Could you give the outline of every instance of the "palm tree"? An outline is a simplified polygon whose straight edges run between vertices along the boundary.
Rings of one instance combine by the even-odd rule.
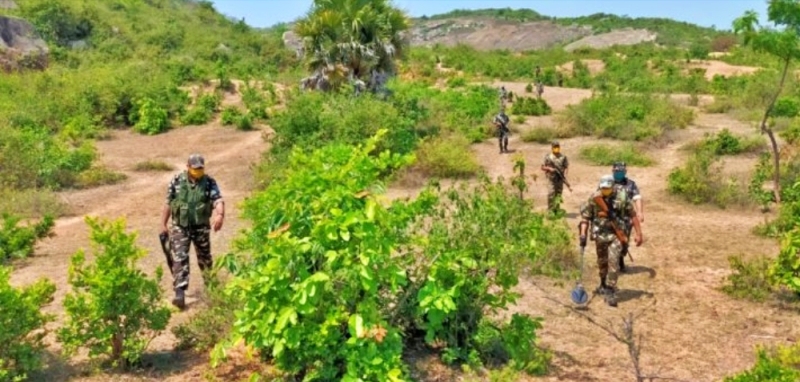
[[[346,79],[365,79],[374,71],[394,74],[395,69],[394,60],[402,56],[407,45],[401,33],[409,28],[410,24],[409,18],[401,10],[394,8],[388,0],[315,0],[306,17],[295,24],[295,33],[303,39],[307,67],[316,76],[324,76],[334,87]]]

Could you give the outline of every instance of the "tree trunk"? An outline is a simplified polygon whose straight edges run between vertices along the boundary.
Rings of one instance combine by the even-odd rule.
[[[780,160],[778,147],[774,132],[771,127],[767,126],[767,121],[784,86],[791,60],[791,58],[785,58],[780,82],[777,90],[766,110],[760,126],[761,132],[767,134],[770,140],[773,157],[774,168],[773,185],[773,191],[776,204],[780,205],[781,201],[780,193],[781,189],[780,182]]]

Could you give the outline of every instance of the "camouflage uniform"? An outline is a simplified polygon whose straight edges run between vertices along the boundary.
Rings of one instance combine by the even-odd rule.
[[[500,153],[508,152],[508,143],[510,132],[508,125],[510,120],[508,116],[503,112],[501,112],[494,117],[493,123],[498,126],[497,132],[498,136],[499,143]]]
[[[555,207],[555,198],[562,195],[564,183],[563,182],[563,178],[558,174],[554,172],[548,172],[547,177],[549,181],[548,186],[548,196],[547,194],[548,209],[552,211]],[[557,168],[563,175],[568,168],[569,164],[568,160],[565,155],[561,154],[556,155],[551,152],[545,155],[542,165]]]
[[[194,243],[199,268],[203,271],[210,269],[213,265],[210,244],[210,218],[214,204],[222,198],[219,188],[215,180],[206,174],[196,182],[189,181],[188,172],[184,171],[173,178],[168,187],[166,200],[171,209],[172,223],[170,230],[170,238],[173,251],[173,266],[174,288],[184,290],[188,288],[190,268],[189,257],[190,243]],[[196,187],[203,187],[198,192],[197,197],[201,200],[187,201],[189,208],[181,208],[177,205],[182,195],[190,195],[185,198],[191,198]],[[200,208],[191,208],[199,203]],[[192,214],[192,209],[197,213]]]
[[[590,222],[591,228],[595,233],[596,252],[598,257],[598,265],[601,281],[601,285],[607,287],[613,294],[616,290],[619,268],[619,261],[622,251],[622,244],[616,235],[609,218],[603,213],[601,208],[594,198],[603,194],[599,191],[595,191],[588,201],[582,204],[580,212],[582,218]],[[603,198],[619,228],[625,231],[625,227],[635,216],[635,210],[631,201],[625,194],[624,190],[619,190],[615,188],[613,194]]]

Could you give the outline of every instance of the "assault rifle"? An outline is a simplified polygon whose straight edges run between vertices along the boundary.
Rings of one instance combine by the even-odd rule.
[[[617,238],[618,238],[623,247],[626,247],[628,244],[628,239],[624,232],[620,229],[616,222],[615,218],[609,208],[602,196],[603,195],[599,195],[594,198],[595,203],[599,206],[601,210],[609,220]]]
[[[169,235],[165,232],[159,233],[159,239],[161,244],[162,250],[164,253],[169,269],[172,274],[173,271],[173,261],[171,253],[171,244],[169,240]]]
[[[571,186],[568,181],[564,175],[558,168],[553,165],[554,166],[550,166],[554,171],[562,180],[570,192],[572,192],[571,187]]]

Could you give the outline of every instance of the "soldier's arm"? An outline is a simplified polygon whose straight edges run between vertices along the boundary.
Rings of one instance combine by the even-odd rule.
[[[640,223],[644,222],[643,202],[641,194],[635,182],[632,182],[632,199],[634,203],[634,207]]]
[[[569,168],[569,162],[567,157],[565,155],[564,157],[564,168],[563,173],[565,178],[566,177],[568,176]]]
[[[217,183],[213,178],[209,178],[209,197],[213,204],[213,210],[214,214],[213,221],[213,227],[215,231],[219,230],[222,226],[224,220],[225,210],[224,199],[223,199]]]
[[[643,235],[640,223],[639,215],[637,213],[632,203],[629,202],[627,207],[629,216],[631,216],[631,221],[634,229],[635,235],[634,239],[637,246],[641,245],[643,241]]]
[[[553,170],[552,167],[549,166],[549,162],[550,162],[547,155],[546,155],[541,166],[541,170],[547,173],[551,172]]]
[[[161,231],[165,233],[168,229],[168,225],[169,219],[171,215],[170,202],[175,198],[177,190],[176,189],[176,183],[177,177],[172,180],[168,186],[166,201],[162,208],[161,219]]]

